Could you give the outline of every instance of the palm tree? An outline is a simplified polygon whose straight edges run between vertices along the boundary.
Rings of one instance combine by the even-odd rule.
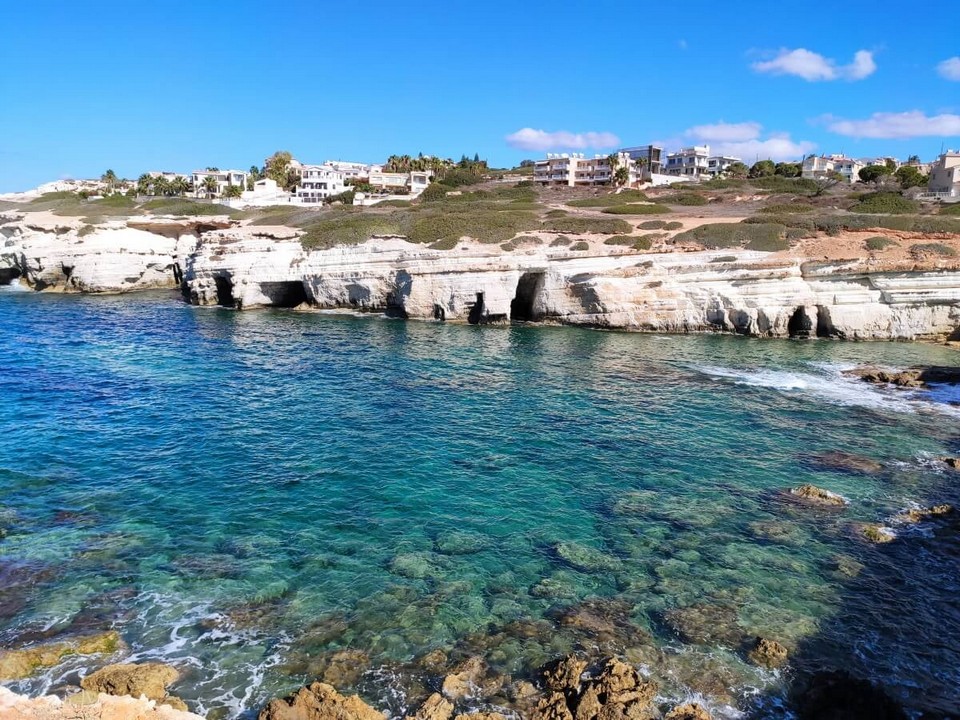
[[[184,177],[176,177],[171,184],[171,191],[181,197],[183,197],[185,193],[189,191],[190,184]]]
[[[161,175],[152,178],[152,194],[155,196],[165,196],[170,194],[171,190],[171,182]]]
[[[639,157],[634,160],[634,164],[636,168],[638,180],[638,185],[642,184],[643,181],[644,171],[647,165],[648,161],[647,157]]]
[[[213,175],[207,175],[201,183],[207,197],[216,197],[217,193],[219,189],[219,185],[216,179]]]
[[[606,157],[609,166],[610,178],[611,183],[613,183],[615,173],[619,165],[619,155],[616,153],[612,153]]]
[[[112,169],[108,169],[101,177],[101,181],[106,184],[109,189],[113,189],[117,181],[117,177],[115,173]]]
[[[151,175],[147,173],[143,173],[138,179],[137,184],[137,193],[141,195],[148,195],[153,179]]]

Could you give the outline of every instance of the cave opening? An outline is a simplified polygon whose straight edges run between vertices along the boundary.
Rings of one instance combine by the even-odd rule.
[[[813,325],[805,307],[801,307],[796,308],[788,323],[788,333],[790,337],[803,338],[809,338],[813,329]]]
[[[484,317],[485,308],[484,301],[484,294],[482,291],[476,293],[476,301],[470,309],[468,316],[468,324],[480,324]]]
[[[301,281],[260,282],[260,292],[269,299],[271,306],[282,308],[294,308],[308,301],[305,288]]]
[[[0,268],[0,285],[10,285],[15,280],[21,277],[22,274],[19,268],[13,267],[8,268]]]
[[[539,272],[535,273],[523,273],[518,282],[515,296],[511,303],[511,310],[510,317],[512,321],[527,322],[538,320],[542,314],[537,308],[537,303],[544,284],[544,274]]]
[[[217,299],[217,304],[224,307],[235,308],[236,302],[233,293],[233,284],[230,278],[218,276],[215,279]]]

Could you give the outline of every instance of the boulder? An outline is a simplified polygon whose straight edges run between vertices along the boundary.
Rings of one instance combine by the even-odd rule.
[[[563,694],[558,692],[554,692],[546,696],[539,701],[536,708],[531,717],[531,720],[574,720],[574,717]]]
[[[615,658],[611,658],[604,665],[600,673],[587,684],[576,705],[574,716],[575,720],[616,720],[620,718],[634,720],[645,720],[659,717],[659,712],[653,703],[658,688],[655,682],[645,680],[634,667]]]
[[[749,660],[756,665],[771,668],[779,668],[787,662],[789,653],[786,647],[776,641],[760,637],[757,637],[748,655]]]
[[[361,650],[347,649],[324,655],[309,664],[309,672],[323,682],[338,687],[355,686],[367,668],[370,663],[369,656]]]
[[[487,670],[486,662],[480,656],[475,656],[468,659],[456,667],[453,672],[445,677],[442,684],[442,691],[445,696],[454,700],[466,697],[474,692],[478,687]]]
[[[883,690],[867,680],[856,678],[843,671],[817,673],[811,677],[803,688],[797,688],[796,703],[800,720],[907,720],[907,716],[902,707]]]
[[[550,663],[541,668],[540,672],[545,688],[550,691],[563,693],[566,697],[573,697],[579,694],[581,687],[581,678],[588,665],[587,661],[572,655]]]
[[[160,663],[146,663],[142,664],[123,663],[106,666],[81,680],[81,687],[85,690],[113,695],[127,695],[135,697],[145,696],[149,699],[164,702],[168,696],[166,688],[178,679],[179,673],[174,667]]]
[[[820,488],[811,484],[805,484],[790,490],[791,495],[804,501],[810,503],[830,507],[844,507],[848,501],[842,496],[831,491]]]
[[[0,681],[6,681],[23,679],[31,676],[39,670],[57,665],[63,658],[75,654],[86,655],[114,653],[124,645],[117,631],[109,631],[104,633],[58,642],[42,644],[34,647],[0,651]]]
[[[432,693],[412,717],[412,720],[449,720],[453,717],[454,705],[445,698],[440,693]]]
[[[301,689],[288,698],[272,700],[259,714],[258,720],[385,720],[385,714],[377,711],[355,696],[343,696],[328,684],[316,682]]]
[[[896,539],[895,533],[888,528],[875,524],[862,524],[860,527],[860,534],[868,541],[875,544],[883,544],[891,542]]]
[[[955,470],[960,470],[960,457],[941,457],[941,461],[949,467]]]
[[[712,720],[712,717],[705,707],[695,702],[691,702],[676,706],[665,715],[664,720]]]
[[[917,523],[935,517],[950,514],[954,512],[953,506],[946,504],[940,504],[925,508],[917,508],[908,510],[895,516],[895,520],[906,523]]]

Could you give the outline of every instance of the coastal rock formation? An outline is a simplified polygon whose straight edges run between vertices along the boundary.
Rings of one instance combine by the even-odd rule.
[[[5,720],[203,720],[201,716],[166,705],[159,705],[155,701],[127,696],[119,697],[88,692],[84,692],[69,696],[64,700],[54,696],[31,698],[18,695],[6,688],[0,686],[0,716]]]
[[[790,490],[790,494],[807,502],[814,504],[831,507],[842,507],[847,504],[847,500],[842,496],[836,493],[818,487],[811,484],[805,484]]]
[[[28,220],[0,215],[0,284],[18,283],[22,286],[37,290],[96,293],[179,287],[186,258],[193,251],[201,232],[219,224],[208,222],[162,220],[135,222],[114,221],[99,225],[87,225],[75,218],[31,214]]]
[[[776,668],[780,667],[786,663],[788,658],[788,651],[786,647],[774,640],[758,637],[755,641],[753,646],[747,656],[751,662],[757,665],[769,668]]]
[[[932,384],[960,384],[960,367],[942,366],[916,367],[898,371],[889,371],[871,366],[862,366],[845,371],[844,374],[858,378],[866,382],[877,384],[890,384],[901,387],[910,388],[925,388]]]
[[[894,519],[900,522],[909,523],[917,523],[931,518],[950,514],[954,512],[953,506],[946,504],[940,504],[925,508],[913,508],[897,515]]]
[[[82,655],[107,654],[115,652],[122,647],[122,641],[116,630],[95,635],[23,648],[0,651],[0,682],[28,678],[39,670],[56,665],[65,657],[78,654]]]
[[[678,706],[669,711],[664,717],[664,720],[711,720],[712,716],[701,704],[695,703],[686,703]]]
[[[454,705],[439,693],[432,693],[427,699],[409,720],[449,720],[453,717]]]
[[[178,679],[179,673],[175,668],[161,663],[152,663],[138,664],[126,663],[106,666],[81,680],[81,686],[84,690],[111,695],[128,695],[134,697],[145,697],[163,704],[168,704],[179,709],[186,709],[185,703],[180,699],[167,693],[167,687]]]
[[[308,687],[304,687],[288,698],[272,700],[259,714],[258,720],[385,720],[385,714],[377,711],[355,696],[343,696],[330,685],[322,683],[313,683]]]
[[[263,228],[238,228],[205,235],[197,252],[188,260],[185,275],[186,292],[191,303],[246,308],[267,306],[333,308],[389,313],[401,317],[486,323],[513,320],[540,320],[591,326],[667,332],[726,331],[750,335],[784,337],[803,334],[860,339],[911,339],[949,336],[960,327],[960,271],[893,267],[882,271],[862,260],[819,262],[741,250],[636,254],[607,252],[586,257],[563,248],[541,247],[526,253],[505,254],[485,246],[460,248],[456,252],[432,250],[399,238],[381,237],[358,245],[305,252],[297,241],[264,237]]]
[[[860,536],[870,542],[876,544],[885,544],[891,542],[896,539],[896,534],[888,528],[874,524],[863,524],[859,526]]]
[[[542,670],[544,685],[550,692],[541,699],[532,715],[532,720],[595,720],[599,718],[614,720],[621,718],[633,720],[644,720],[658,718],[660,714],[654,703],[658,688],[656,684],[643,678],[633,666],[615,658],[611,658],[602,663],[598,673],[592,678],[582,680],[580,670],[587,665],[581,660],[571,656],[547,666]]]

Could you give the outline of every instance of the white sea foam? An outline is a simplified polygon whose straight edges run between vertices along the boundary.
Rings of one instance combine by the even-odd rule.
[[[843,375],[842,371],[851,367],[822,363],[808,363],[813,372],[788,371],[753,368],[744,369],[713,366],[694,366],[695,370],[714,377],[732,381],[736,384],[754,387],[770,388],[788,394],[795,394],[833,404],[906,413],[913,413],[923,410],[933,410],[946,414],[960,417],[960,407],[945,404],[925,391],[898,389],[873,386],[855,378]],[[951,390],[960,393],[955,387]]]

